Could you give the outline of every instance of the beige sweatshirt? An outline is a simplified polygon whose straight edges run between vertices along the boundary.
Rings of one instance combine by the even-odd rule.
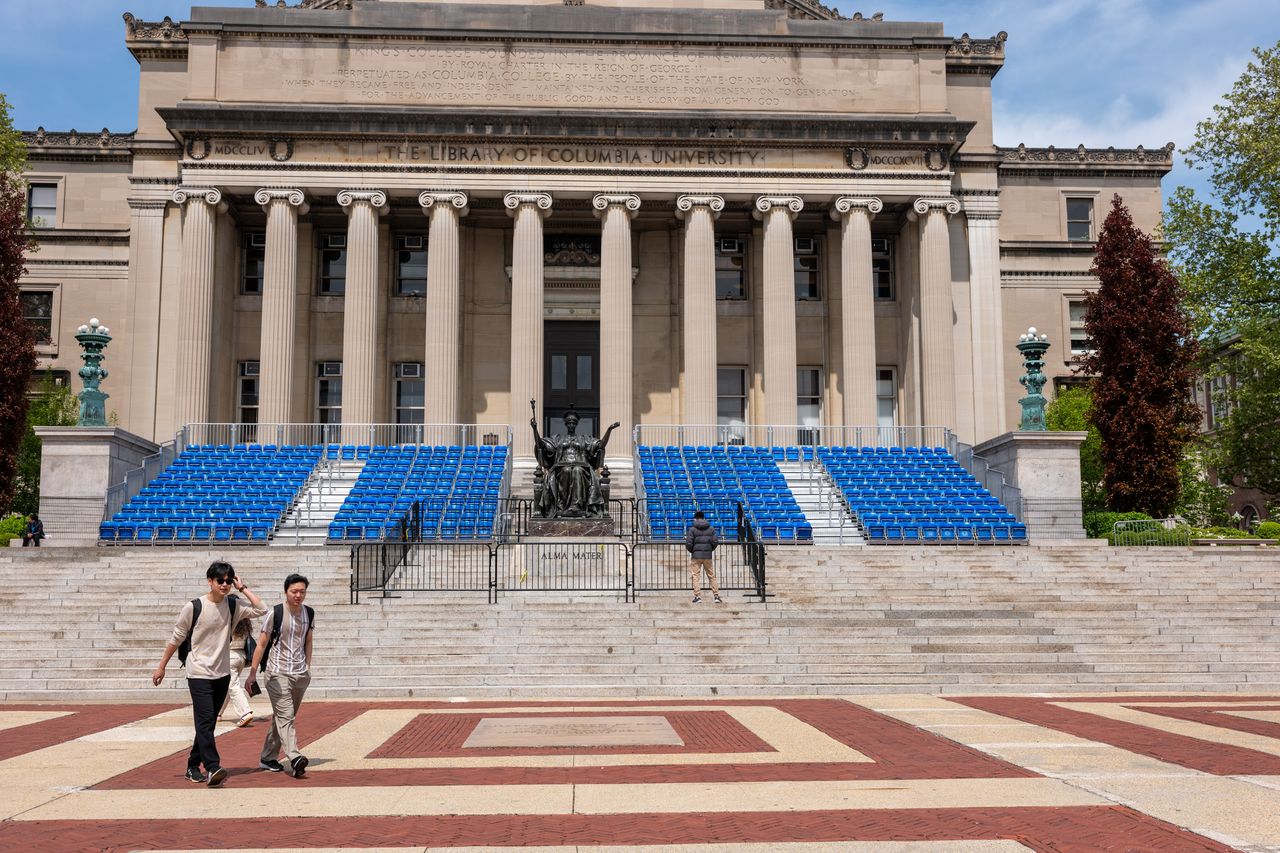
[[[215,606],[206,595],[201,597],[202,603],[201,613],[191,640],[191,648],[186,664],[186,674],[188,678],[203,679],[215,679],[230,675],[229,634],[229,604],[226,597]],[[189,631],[193,614],[192,602],[188,601],[183,607],[174,626],[171,641],[177,646],[185,639]],[[239,598],[236,610],[236,623],[263,616],[268,611],[265,606],[255,608],[245,598]]]

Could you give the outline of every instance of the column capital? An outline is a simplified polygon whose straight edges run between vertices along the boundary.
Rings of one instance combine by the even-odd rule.
[[[255,202],[262,207],[269,207],[273,201],[285,201],[288,205],[299,208],[299,214],[306,214],[309,209],[305,194],[301,189],[293,188],[261,188],[254,195]]]
[[[549,193],[534,191],[520,192],[508,192],[502,200],[510,215],[514,216],[516,212],[522,205],[535,205],[540,213],[545,218],[552,206],[552,197]]]
[[[432,208],[437,207],[451,207],[455,209],[460,217],[466,216],[469,211],[469,198],[466,193],[460,191],[444,190],[428,190],[420,193],[418,200],[425,213],[429,215]]]
[[[718,217],[725,207],[725,201],[723,197],[718,195],[681,195],[676,198],[677,217],[681,219],[695,207],[707,207],[713,217]]]
[[[775,208],[780,208],[792,218],[800,212],[804,206],[803,200],[796,196],[761,196],[755,199],[753,216],[759,220],[763,214],[771,211]]]
[[[954,198],[917,198],[913,204],[914,211],[921,216],[933,211],[940,212],[950,215],[959,214],[961,207],[959,201]]]
[[[874,197],[841,196],[834,199],[831,204],[830,215],[832,219],[839,220],[845,216],[857,210],[865,211],[869,215],[877,214],[883,210],[883,203],[881,199]]]
[[[358,205],[368,204],[376,214],[386,213],[388,209],[386,192],[379,190],[355,189],[341,190],[337,195],[337,203],[350,214]]]
[[[216,208],[221,212],[227,210],[221,190],[211,187],[187,186],[181,186],[174,190],[171,197],[173,202],[181,206],[189,202],[202,202]]]
[[[600,193],[593,196],[592,204],[597,219],[611,206],[623,206],[630,213],[637,211],[641,205],[641,200],[637,195],[626,193]]]

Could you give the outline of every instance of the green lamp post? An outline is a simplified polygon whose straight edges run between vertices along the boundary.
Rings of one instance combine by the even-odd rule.
[[[1045,416],[1046,399],[1041,392],[1047,379],[1043,371],[1045,363],[1044,356],[1050,345],[1046,334],[1038,333],[1036,327],[1030,327],[1026,333],[1020,336],[1017,348],[1023,356],[1026,373],[1018,380],[1029,393],[1019,401],[1022,409],[1019,431],[1046,431]]]
[[[88,325],[79,326],[75,337],[83,350],[81,357],[85,364],[78,372],[84,383],[84,390],[79,394],[80,408],[77,426],[103,427],[107,425],[105,402],[110,396],[99,389],[100,382],[108,376],[108,371],[101,367],[105,349],[112,339],[106,326],[101,325],[97,318],[92,318]]]

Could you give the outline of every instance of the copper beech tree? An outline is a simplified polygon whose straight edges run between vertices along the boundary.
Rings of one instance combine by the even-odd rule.
[[[1109,508],[1116,511],[1140,511],[1159,517],[1168,515],[1177,503],[1180,489],[1179,463],[1184,446],[1197,437],[1200,412],[1191,395],[1196,348],[1178,280],[1157,252],[1149,236],[1137,228],[1118,194],[1099,235],[1091,271],[1101,284],[1086,300],[1085,327],[1093,349],[1081,360],[1080,369],[1091,376],[1092,418],[1101,438],[1104,486]]]
[[[12,126],[6,100],[0,95],[0,510],[6,511],[12,506],[17,453],[25,431],[28,405],[28,387],[36,362],[33,333],[24,316],[20,302],[18,282],[24,271],[24,257],[34,246],[27,219],[26,185],[21,176],[24,159],[24,150],[19,136]]]

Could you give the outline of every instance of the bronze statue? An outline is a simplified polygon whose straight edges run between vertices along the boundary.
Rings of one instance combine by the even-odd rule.
[[[529,421],[533,430],[535,459],[541,468],[535,477],[534,512],[542,518],[602,518],[608,515],[608,469],[604,466],[605,450],[612,431],[619,426],[619,422],[612,423],[601,439],[577,435],[576,430],[581,417],[571,409],[564,417],[567,436],[543,436],[539,434],[536,417]]]

